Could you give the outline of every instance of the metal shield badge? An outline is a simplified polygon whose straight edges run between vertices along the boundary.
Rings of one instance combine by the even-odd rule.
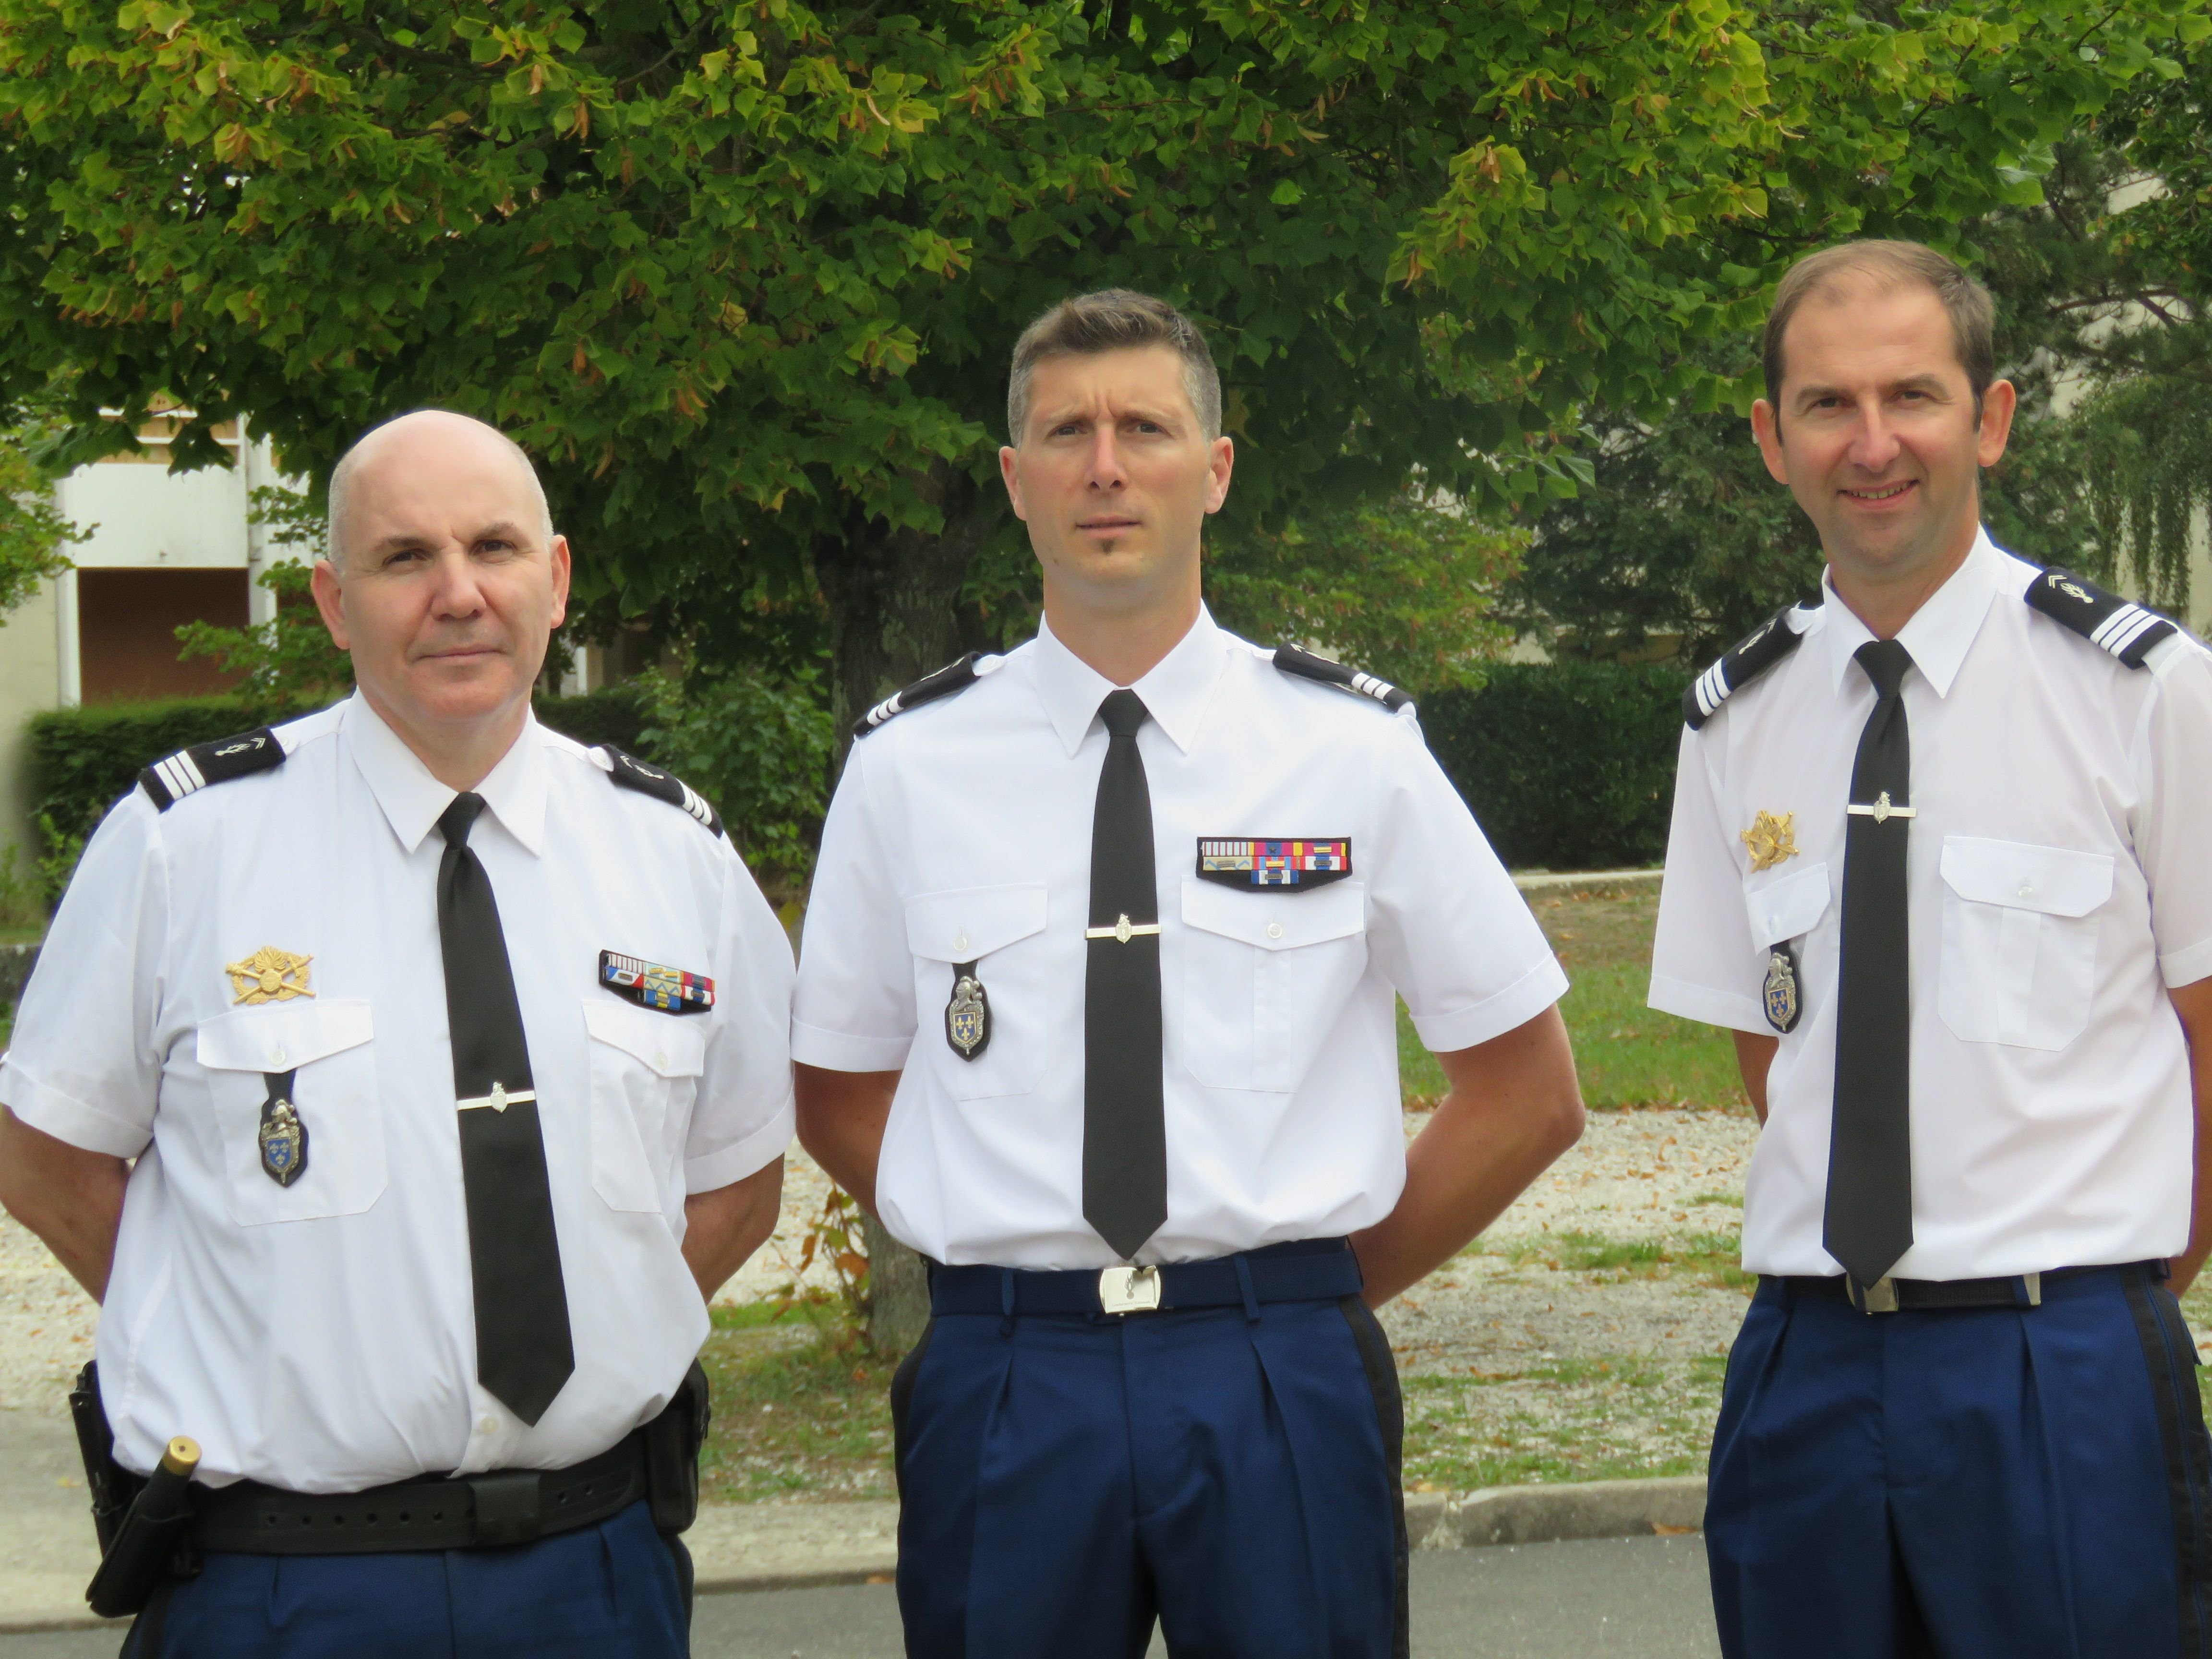
[[[1786,943],[1771,947],[1770,959],[1762,989],[1762,1006],[1766,1019],[1778,1032],[1786,1034],[1794,1030],[1802,1009],[1798,969],[1795,951]]]
[[[975,972],[976,963],[971,962],[955,965],[952,993],[945,1012],[945,1033],[949,1046],[964,1060],[974,1060],[987,1048],[992,1030],[988,993]]]
[[[288,1097],[294,1073],[271,1079],[268,1099],[264,1100],[257,1136],[261,1165],[265,1174],[281,1187],[289,1188],[306,1171],[308,1158],[308,1136],[306,1124]]]

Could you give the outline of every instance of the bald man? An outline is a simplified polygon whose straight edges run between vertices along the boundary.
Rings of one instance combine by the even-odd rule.
[[[59,909],[0,1072],[0,1197],[104,1305],[78,1402],[103,1541],[149,1537],[153,1502],[124,1510],[175,1435],[196,1439],[200,1455],[184,1547],[131,1571],[132,1547],[111,1548],[96,1607],[143,1607],[125,1653],[239,1658],[314,1654],[679,1656],[686,1651],[690,1564],[678,1537],[695,1508],[707,1299],[772,1230],[791,1121],[788,943],[711,808],[678,780],[610,748],[589,749],[537,725],[528,699],[567,598],[570,558],[523,452],[488,426],[422,410],[370,432],[337,469],[329,556],[313,574],[322,618],[353,660],[358,693],[332,709],[175,754],[150,766],[95,833]]]

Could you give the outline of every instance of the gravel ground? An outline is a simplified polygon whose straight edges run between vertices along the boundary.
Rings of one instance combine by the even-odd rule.
[[[1660,1110],[1593,1115],[1583,1142],[1503,1218],[1486,1246],[1577,1231],[1624,1241],[1727,1230],[1740,1212],[1728,1205],[1694,1200],[1737,1194],[1753,1133],[1750,1120],[1719,1113]],[[1508,1369],[1508,1353],[1652,1352],[1691,1338],[1668,1335],[1677,1290],[1650,1285],[1566,1286],[1539,1263],[1523,1269],[1490,1255],[1467,1257],[1395,1308],[1389,1322],[1409,1364]],[[33,1237],[0,1215],[0,1408],[60,1413],[69,1379],[89,1355],[96,1310]],[[820,1214],[830,1185],[813,1162],[794,1146],[787,1161],[781,1222],[773,1241],[719,1294],[718,1301],[741,1304],[766,1298],[793,1281],[808,1225]],[[817,1261],[804,1279],[828,1289],[831,1277]]]

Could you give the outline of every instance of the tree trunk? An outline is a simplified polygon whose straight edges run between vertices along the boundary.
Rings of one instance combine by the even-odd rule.
[[[830,616],[836,707],[840,729],[838,759],[841,769],[853,725],[880,699],[960,655],[956,604],[971,559],[1006,509],[1002,498],[981,492],[966,474],[940,462],[915,479],[917,493],[943,513],[945,529],[937,535],[871,526],[849,540],[817,544],[816,571]],[[890,1237],[875,1216],[868,1215],[864,1228],[870,1263],[867,1334],[871,1348],[884,1357],[902,1356],[918,1339],[929,1316],[926,1274],[918,1255]]]

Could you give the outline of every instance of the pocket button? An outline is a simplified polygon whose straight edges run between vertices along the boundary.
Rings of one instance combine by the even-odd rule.
[[[283,1069],[287,1058],[287,1051],[282,1045],[271,1047],[268,1052],[267,1060],[272,1069]]]
[[[2033,895],[2033,890],[2031,884],[2023,883],[2017,890],[2018,896],[2023,899],[2031,898]]]
[[[1279,922],[1269,921],[1265,930],[1267,937],[1271,939],[1280,939],[1283,935],[1283,927]]]

